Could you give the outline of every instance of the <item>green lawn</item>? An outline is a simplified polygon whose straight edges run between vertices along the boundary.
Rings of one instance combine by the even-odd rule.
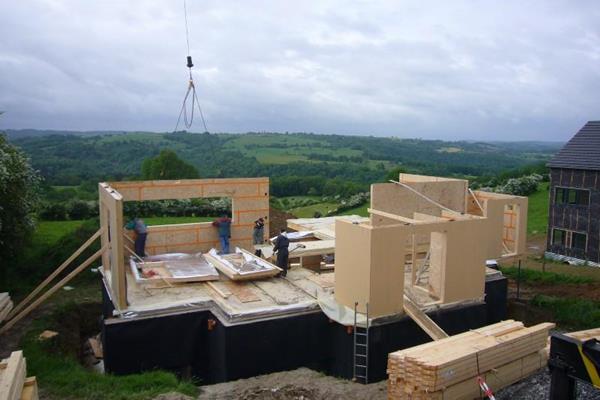
[[[73,232],[85,222],[85,220],[70,220],[68,221],[39,221],[36,230],[33,235],[32,240],[32,245],[35,246],[41,244],[55,244],[62,236]],[[204,222],[213,221],[216,217],[150,217],[148,218],[143,218],[148,226],[185,223]]]
[[[313,218],[316,211],[318,211],[322,216],[326,216],[327,213],[334,210],[338,207],[338,203],[328,202],[323,202],[325,203],[320,203],[308,206],[291,209],[289,212],[293,214],[299,218]]]
[[[529,196],[528,209],[528,234],[537,235],[545,234],[547,229],[548,217],[548,208],[549,194],[548,192],[549,182],[544,182],[539,185],[539,190],[533,194]]]
[[[369,202],[357,207],[343,211],[338,215],[358,215],[364,217],[369,217],[369,214],[367,210],[370,206]]]
[[[85,222],[84,220],[74,220],[70,221],[39,221],[32,238],[32,247],[34,248],[44,244],[51,245],[57,242],[62,236],[73,232]]]

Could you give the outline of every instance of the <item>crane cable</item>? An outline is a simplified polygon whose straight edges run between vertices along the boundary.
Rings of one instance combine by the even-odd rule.
[[[174,132],[176,132],[180,124],[182,115],[183,117],[184,126],[188,129],[192,126],[194,118],[195,106],[197,106],[205,131],[208,132],[208,131],[204,116],[197,96],[192,74],[192,69],[193,65],[192,58],[190,54],[189,33],[187,13],[186,0],[184,0],[184,10],[186,34],[187,51],[187,66],[189,70],[189,78],[187,91],[184,97],[181,109]],[[188,99],[190,99],[190,93],[191,95],[191,105],[189,113],[188,111]]]

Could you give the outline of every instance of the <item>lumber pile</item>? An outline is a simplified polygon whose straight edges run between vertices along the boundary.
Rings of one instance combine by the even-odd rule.
[[[593,329],[592,329],[580,331],[575,332],[567,333],[565,335],[576,339],[582,342],[584,342],[591,339],[596,339],[600,341],[600,328],[595,328]]]
[[[10,357],[0,362],[0,400],[38,400],[38,391],[36,377],[26,377],[26,360],[23,356],[22,351],[14,351]]]
[[[481,376],[494,392],[513,383],[546,366],[548,355],[547,343],[549,330],[556,325],[549,323],[544,323],[525,328],[521,322],[510,320],[502,322],[439,340],[389,354],[388,363],[388,399],[400,400],[407,399],[415,400],[420,399],[435,400],[440,399],[469,399],[480,398],[480,391],[476,377]]]
[[[6,319],[13,308],[13,303],[8,293],[4,292],[6,293],[0,293],[0,322],[4,321]]]

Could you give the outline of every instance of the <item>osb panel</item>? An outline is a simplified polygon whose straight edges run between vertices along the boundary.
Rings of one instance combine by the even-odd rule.
[[[231,179],[210,179],[150,181],[113,182],[109,184],[121,193],[126,201],[197,198],[206,197],[226,197],[249,196],[267,193],[268,198],[268,188],[269,182],[268,178],[235,178]],[[266,186],[267,190],[263,190]]]
[[[468,185],[468,181],[460,180],[447,180],[449,181],[429,182],[412,182],[406,183],[410,186],[429,198],[454,211],[462,213],[466,212],[466,198]],[[426,202],[423,198],[421,201]],[[422,210],[414,210],[420,212]]]
[[[370,285],[371,253],[371,229],[365,227],[341,220],[336,220],[336,236],[335,259],[336,260],[335,293],[335,297],[336,301],[353,309],[355,302],[359,302],[359,311],[365,312],[365,304],[370,301],[370,293],[369,289]]]
[[[231,185],[219,183],[209,184],[203,186],[203,197],[229,197],[260,196],[260,185],[256,183],[247,183],[249,184],[241,183]]]
[[[440,210],[437,206],[425,201],[419,196],[408,189],[399,185],[392,183],[371,184],[371,208],[377,210],[397,215],[408,218],[413,218],[414,212],[426,213],[436,216],[440,216]],[[381,225],[392,224],[397,224],[398,222],[394,220],[383,218],[385,222]],[[383,219],[380,216],[377,220]],[[374,225],[378,221],[373,221]]]
[[[251,224],[255,221],[260,218],[264,218],[269,216],[269,208],[264,209],[255,211],[246,211],[248,212],[240,211],[238,213],[239,216],[237,221],[241,224]]]
[[[371,260],[369,313],[374,317],[395,314],[403,311],[405,251],[406,247],[401,245],[408,239],[408,235],[403,231],[393,235],[384,229],[374,229],[371,234]],[[338,271],[336,267],[336,280]]]
[[[437,232],[432,232],[431,235],[430,254],[429,283],[430,289],[433,295],[438,298],[442,298],[442,293],[444,274],[446,267],[446,258],[447,236],[445,233]]]
[[[485,281],[485,249],[477,244],[488,227],[484,220],[453,221],[447,231],[446,262],[446,267],[443,274],[443,286],[441,299],[443,303],[448,303],[472,299],[477,299],[483,297]]]
[[[233,198],[232,203],[232,208],[239,211],[242,210],[261,210],[269,208],[269,197],[261,196],[262,197],[242,198]]]

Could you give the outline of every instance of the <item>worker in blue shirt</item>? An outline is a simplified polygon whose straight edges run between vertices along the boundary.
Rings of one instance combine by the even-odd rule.
[[[229,254],[229,240],[231,237],[231,226],[232,220],[225,213],[222,217],[214,221],[213,221],[212,225],[218,229],[218,234],[221,246],[222,254]]]
[[[128,230],[132,230],[136,233],[135,244],[135,253],[141,258],[145,257],[145,247],[147,236],[147,227],[143,220],[136,217],[128,222],[125,227]]]

